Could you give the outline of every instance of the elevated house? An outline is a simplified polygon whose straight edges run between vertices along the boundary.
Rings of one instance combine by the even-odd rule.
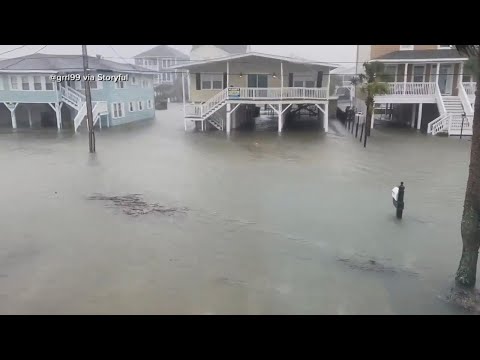
[[[384,63],[384,75],[388,83],[388,90],[386,94],[374,97],[375,104],[383,106],[384,110],[397,115],[400,121],[408,122],[412,128],[421,129],[430,134],[446,133],[450,135],[467,134],[472,134],[473,104],[475,95],[475,84],[471,75],[466,71],[464,66],[468,58],[460,53],[450,45],[359,45],[359,61],[357,72],[362,72],[361,66],[363,61]]]
[[[173,101],[182,101],[182,88],[181,77],[172,66],[188,62],[189,56],[178,50],[167,45],[160,45],[139,54],[134,57],[136,65],[141,66],[156,72],[154,79],[154,85],[156,89],[156,94],[158,97],[167,98]]]
[[[76,131],[86,120],[85,81],[83,76],[83,60],[81,55],[67,55],[36,54],[0,61],[0,125],[13,127],[44,127],[55,126],[59,129],[64,128],[71,128]],[[113,126],[154,117],[153,71],[131,64],[122,64],[103,59],[98,56],[88,58],[89,80],[91,90],[94,124],[98,126]]]
[[[194,122],[198,129],[216,128],[227,133],[253,119],[255,112],[251,108],[269,106],[278,117],[278,131],[281,132],[285,123],[286,114],[294,107],[309,105],[317,112],[319,120],[323,122],[323,128],[328,132],[329,101],[335,98],[330,90],[330,79],[329,72],[335,67],[329,64],[294,58],[250,52],[217,58],[209,58],[175,66],[176,69],[183,69],[182,74],[190,78],[190,104],[184,103],[184,109],[185,131],[189,121]]]

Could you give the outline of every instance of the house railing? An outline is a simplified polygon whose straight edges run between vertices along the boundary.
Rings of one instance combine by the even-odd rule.
[[[438,83],[435,83],[435,89],[436,89],[435,93],[435,97],[439,110],[440,115],[442,115],[446,114],[446,110],[442,95],[439,87]]]
[[[475,101],[476,83],[477,82],[463,82],[462,85],[465,90],[466,93],[471,104],[473,104]]]
[[[394,82],[392,83],[387,83],[387,91],[385,95],[400,95],[423,96],[434,96],[436,91],[436,82],[406,82],[408,83],[402,82]]]
[[[250,88],[240,87],[242,88],[235,88],[240,90],[235,97],[228,97],[228,89],[221,90],[211,98],[202,104],[185,104],[185,116],[199,118],[204,118],[209,116],[223,105],[227,99],[230,100],[260,100],[272,100],[276,101],[281,100],[328,100],[328,88],[310,88],[296,87],[274,88]]]
[[[471,101],[462,83],[460,83],[458,87],[458,94],[462,103],[464,109],[467,115],[469,115],[473,114],[473,109],[471,105]]]

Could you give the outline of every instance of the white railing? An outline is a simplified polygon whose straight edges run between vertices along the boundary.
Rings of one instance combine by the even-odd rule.
[[[434,96],[436,91],[436,82],[418,82],[420,83],[412,82],[403,83],[397,82],[393,83],[387,83],[387,91],[385,95],[400,95],[423,96]]]
[[[443,99],[438,83],[435,83],[435,87],[436,89],[435,93],[435,97],[439,110],[440,115],[442,115],[446,114],[446,109],[444,104]]]
[[[74,119],[74,127],[75,133],[82,122],[85,116],[87,111],[86,106],[86,102],[83,102],[83,103]]]
[[[97,124],[96,123],[99,119],[100,115],[108,114],[108,107],[107,102],[103,101],[99,101],[97,102],[93,102],[92,105],[93,125]],[[87,114],[87,110],[86,103],[85,101],[74,119],[74,128],[75,132],[76,132]],[[88,128],[88,123],[87,126]]]
[[[448,122],[448,135],[460,135],[461,133],[464,135],[472,135],[473,115],[461,116],[463,115],[450,114]],[[463,126],[462,124],[463,121]]]
[[[66,101],[67,102],[72,105],[75,109],[79,110],[85,100],[85,95],[78,91],[77,91],[70,87],[66,86],[67,87],[61,87],[60,91],[61,91],[62,100]]]
[[[471,96],[475,96],[476,86],[476,82],[463,82],[462,84],[464,88],[467,95]]]
[[[460,83],[460,85],[458,87],[458,93],[460,98],[462,102],[463,107],[467,115],[472,115],[473,113],[473,109],[471,105],[471,102],[468,96],[462,83]]]
[[[224,89],[215,95],[207,101],[201,105],[201,116],[207,115],[208,113],[226,100],[227,96],[227,89]]]
[[[255,100],[256,99],[261,100],[266,99],[264,100],[271,99],[281,99],[281,88],[240,88],[240,99],[251,99]]]
[[[327,88],[301,88],[289,87],[287,88],[283,88],[283,98],[292,99],[327,99]]]
[[[429,123],[427,127],[427,133],[431,133],[432,135],[436,135],[437,133],[446,129],[447,129],[448,125],[449,116],[445,114],[441,114],[441,115]]]
[[[185,115],[188,117],[201,117],[202,115],[202,105],[190,104],[186,104],[185,109]]]

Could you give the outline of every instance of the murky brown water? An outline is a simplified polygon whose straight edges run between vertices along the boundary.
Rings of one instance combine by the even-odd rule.
[[[460,221],[468,168],[469,142],[464,139],[427,136],[406,129],[374,130],[366,150],[337,123],[331,125],[332,132],[326,135],[314,129],[307,131],[298,126],[280,136],[266,123],[254,131],[234,132],[228,139],[223,133],[184,133],[181,106],[174,105],[167,111],[157,112],[157,120],[97,133],[97,155],[89,156],[86,136],[47,130],[22,131],[0,130],[0,313],[25,313],[216,314],[451,314],[460,312],[437,298],[450,287],[461,251]],[[89,196],[106,197],[141,194],[140,216],[132,216],[109,199],[92,201]],[[402,180],[406,186],[404,220],[397,222],[390,196],[391,188]],[[149,210],[154,209],[185,209],[174,213]]]

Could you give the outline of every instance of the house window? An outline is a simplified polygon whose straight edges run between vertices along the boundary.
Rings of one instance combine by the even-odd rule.
[[[293,84],[294,87],[302,87],[311,88],[315,87],[315,81],[313,80],[311,75],[304,75],[298,74],[300,75],[294,75]],[[258,86],[261,87],[265,87],[263,86]]]
[[[413,82],[424,82],[425,80],[425,66],[421,65],[415,65],[413,68]]]
[[[143,59],[135,59],[136,66],[137,65],[143,65]]]
[[[116,82],[115,83],[115,88],[118,89],[122,89],[126,87],[125,84],[125,82],[123,81],[118,81]]]
[[[39,76],[35,76],[33,77],[34,81],[34,90],[42,90],[42,88],[41,77]]]
[[[207,89],[222,89],[223,87],[223,75],[221,74],[201,74],[201,86],[202,90]]]
[[[129,103],[129,112],[133,112],[136,111],[135,104],[136,103],[132,101],[130,102]]]
[[[89,81],[90,87],[92,89],[96,89],[98,88],[98,84],[96,80],[92,80],[94,81]],[[84,90],[85,88],[85,82],[86,81],[82,80],[80,82],[80,89]]]
[[[131,80],[132,85],[137,85],[137,80],[135,76],[133,76],[132,75]]]
[[[414,50],[414,45],[400,45],[400,50]]]
[[[167,68],[171,66],[171,60],[169,59],[162,59],[162,66],[163,68]]]
[[[48,90],[53,90],[53,84],[50,76],[45,76],[45,89]]]
[[[397,65],[385,65],[384,70],[384,81],[387,82],[396,82],[397,72]]]
[[[112,103],[112,108],[113,118],[117,118],[124,117],[124,104],[122,103]]]
[[[142,81],[142,87],[145,88],[149,87],[150,83],[149,84],[149,80],[145,79],[143,80]]]
[[[150,100],[147,100],[147,109],[152,109],[152,100],[148,99]]]
[[[18,84],[18,80],[17,76],[11,76],[10,79],[10,86],[11,90],[18,90],[19,88]]]
[[[142,101],[138,101],[138,109],[139,111],[143,111],[144,109],[144,102]]]
[[[23,76],[21,77],[22,83],[22,90],[30,90],[29,77],[27,76]]]

